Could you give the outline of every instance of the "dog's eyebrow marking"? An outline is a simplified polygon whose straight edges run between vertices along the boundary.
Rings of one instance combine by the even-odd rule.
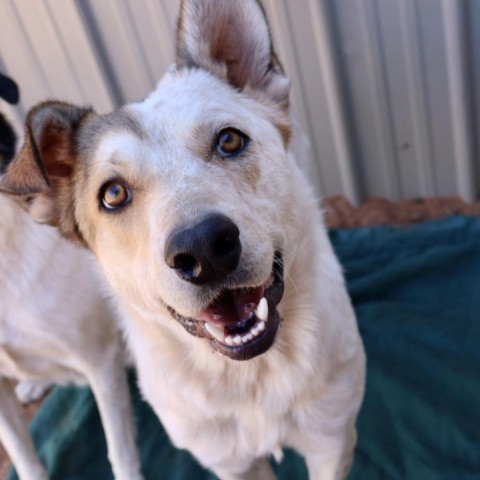
[[[121,161],[118,157],[117,154],[113,154],[108,160],[109,163],[116,166],[121,166],[125,165],[125,162]]]
[[[135,116],[133,112],[128,110],[127,108],[121,108],[107,115],[105,119],[107,121],[108,125],[116,128],[130,132],[137,136],[140,140],[144,141],[148,138],[148,134],[142,127],[139,121]]]
[[[140,140],[144,141],[148,139],[148,135],[139,122],[133,113],[124,108],[122,108],[105,115],[94,116],[92,121],[84,128],[78,141],[79,145],[79,150],[86,153],[86,158],[91,158],[101,139],[105,136],[108,131],[114,132],[116,131],[120,132],[124,131],[134,135]]]

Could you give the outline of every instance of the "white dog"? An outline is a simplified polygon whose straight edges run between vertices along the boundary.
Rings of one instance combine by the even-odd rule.
[[[0,438],[22,480],[43,480],[49,477],[37,456],[10,379],[22,380],[17,391],[24,397],[42,390],[46,382],[83,384],[89,383],[96,398],[106,435],[110,460],[116,478],[126,480],[141,479],[139,461],[134,441],[133,421],[124,368],[123,348],[102,292],[102,288],[94,262],[87,253],[60,237],[55,229],[34,223],[18,204],[4,195],[0,195]]]
[[[39,221],[56,225],[62,233],[93,250],[121,306],[126,336],[137,365],[141,390],[160,418],[176,446],[190,450],[202,464],[223,479],[273,479],[267,457],[288,445],[305,456],[311,479],[342,479],[347,475],[355,443],[355,421],[364,391],[365,358],[353,311],[314,196],[290,154],[289,84],[274,53],[264,12],[257,0],[184,0],[178,25],[177,61],[148,99],[105,116],[60,102],[42,103],[29,113],[25,146],[8,171],[2,189],[29,200],[30,213]]]

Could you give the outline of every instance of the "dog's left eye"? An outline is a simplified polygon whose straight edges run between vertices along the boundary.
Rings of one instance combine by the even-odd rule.
[[[102,187],[100,195],[101,201],[104,207],[109,210],[116,210],[126,205],[130,201],[131,197],[130,190],[126,186],[121,183],[117,181],[109,181]]]
[[[248,142],[248,137],[239,131],[235,129],[231,128],[225,128],[218,133],[216,140],[216,150],[219,155],[223,158],[231,157],[237,155],[243,151],[246,146]]]

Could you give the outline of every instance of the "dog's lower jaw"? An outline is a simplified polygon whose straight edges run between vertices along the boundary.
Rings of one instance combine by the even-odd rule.
[[[188,333],[210,343],[213,349],[217,352],[233,360],[248,360],[267,352],[273,345],[280,325],[281,319],[274,305],[265,299],[268,304],[269,315],[267,321],[257,319],[252,328],[244,336],[243,341],[240,334],[229,336],[232,342],[238,341],[238,344],[229,345],[216,338],[210,333],[206,323],[182,317],[171,310],[172,314]],[[248,343],[248,348],[241,342]],[[258,336],[254,336],[253,332],[257,332]]]
[[[282,254],[276,251],[273,261],[272,272],[269,278],[262,286],[237,290],[224,291],[212,304],[211,311],[207,308],[203,314],[204,319],[185,318],[169,307],[170,313],[189,334],[204,339],[209,342],[215,351],[233,360],[248,360],[263,354],[269,350],[274,343],[281,321],[277,308],[282,299],[284,291]],[[220,305],[226,300],[227,304],[232,301],[232,297],[241,299],[243,313],[237,321],[225,325],[221,322],[215,326],[215,317],[222,316],[222,309]]]
[[[262,320],[256,324],[251,331],[241,338],[239,334],[226,338],[233,338],[233,342],[240,342],[238,345],[228,345],[216,339],[210,340],[213,348],[220,353],[234,360],[249,360],[265,353],[272,347],[275,341],[276,335],[281,323],[281,319],[274,305],[268,301],[268,307],[271,314],[266,322]],[[259,327],[263,327],[258,338],[254,337],[252,331],[256,331]],[[248,349],[245,348],[242,342],[248,342]]]

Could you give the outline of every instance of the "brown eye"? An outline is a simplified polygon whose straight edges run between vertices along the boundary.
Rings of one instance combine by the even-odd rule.
[[[222,158],[226,158],[234,156],[240,153],[246,147],[247,143],[247,137],[239,131],[232,128],[226,128],[221,131],[218,135],[216,141],[216,148],[217,152]]]
[[[115,210],[120,208],[126,205],[131,199],[131,195],[129,189],[124,185],[116,181],[111,181],[104,185],[101,191],[101,200],[104,207],[109,210]]]

